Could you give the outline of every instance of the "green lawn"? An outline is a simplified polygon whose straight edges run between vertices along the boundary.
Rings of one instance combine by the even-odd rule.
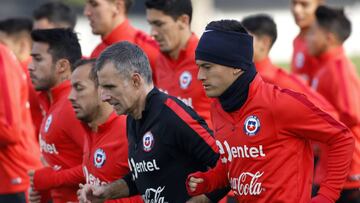
[[[358,72],[360,78],[360,56],[355,56],[351,57],[351,58],[353,62],[357,68],[357,72]],[[286,69],[287,70],[291,69],[290,68],[289,63],[278,62],[280,63],[275,63],[279,66]]]

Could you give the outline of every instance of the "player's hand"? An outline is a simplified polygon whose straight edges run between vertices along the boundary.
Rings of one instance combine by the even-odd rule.
[[[80,203],[95,203],[104,202],[106,199],[106,187],[102,186],[96,186],[88,184],[82,185],[84,184],[79,184],[80,189],[77,192],[78,199]]]
[[[311,199],[310,203],[333,203],[335,202],[331,200],[320,194]]]
[[[201,172],[198,172],[191,174],[187,177],[186,184],[186,188],[189,195],[192,196],[200,195],[206,193],[208,188],[206,182],[207,182],[205,174]]]
[[[211,200],[205,195],[201,195],[193,197],[186,202],[187,203],[211,203]]]
[[[29,198],[28,198],[30,203],[40,203],[41,201],[41,197],[39,192],[32,189],[34,188],[30,187],[29,194]]]
[[[196,191],[196,190],[198,186],[198,184],[202,183],[205,181],[201,178],[190,177],[188,184],[189,190],[192,192]]]

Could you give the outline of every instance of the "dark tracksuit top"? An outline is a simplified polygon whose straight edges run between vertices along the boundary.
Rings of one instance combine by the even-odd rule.
[[[189,174],[198,170],[204,171],[209,167],[214,167],[219,156],[217,147],[212,132],[205,123],[194,111],[179,100],[166,94],[161,92],[156,87],[147,95],[145,109],[140,120],[135,120],[129,115],[127,121],[127,129],[129,148],[129,164],[131,172],[124,178],[130,190],[130,195],[141,194],[145,202],[154,202],[183,203],[191,197],[187,193],[185,183],[186,179]]]

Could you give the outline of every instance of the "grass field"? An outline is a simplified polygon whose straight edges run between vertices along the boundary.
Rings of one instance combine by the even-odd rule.
[[[351,59],[355,65],[356,66],[359,77],[360,77],[360,56],[353,56],[355,57],[351,57]],[[279,62],[281,63],[275,63],[279,66],[284,68],[288,70],[290,69],[290,67],[288,63],[283,63]]]

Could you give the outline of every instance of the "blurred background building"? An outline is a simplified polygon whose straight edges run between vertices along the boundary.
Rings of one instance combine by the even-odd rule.
[[[243,17],[251,14],[266,13],[272,16],[276,22],[278,27],[278,39],[272,50],[271,55],[274,61],[287,64],[290,60],[292,52],[292,41],[299,31],[295,24],[289,9],[290,0],[193,0],[194,12],[192,26],[194,30],[199,36],[208,22],[212,20],[226,19],[234,19],[241,20]],[[347,53],[360,63],[360,0],[326,0],[327,4],[335,6],[344,7],[347,14],[352,22],[353,30],[350,38],[346,41],[345,46]],[[83,55],[88,56],[96,45],[100,42],[100,37],[92,35],[88,20],[82,15],[83,6],[86,0],[64,0],[62,1],[72,6],[78,12],[78,22],[76,28],[76,32],[78,32],[83,51]],[[33,10],[41,4],[51,0],[0,0],[0,19],[11,17],[31,17]],[[135,0],[135,4],[130,11],[130,19],[135,26],[149,33],[149,27],[146,21],[145,12],[144,0]]]

